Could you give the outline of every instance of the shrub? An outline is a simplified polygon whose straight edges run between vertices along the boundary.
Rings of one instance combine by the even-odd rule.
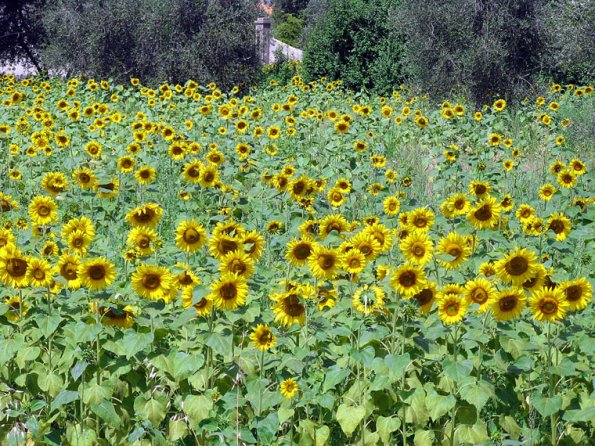
[[[334,79],[342,79],[347,87],[352,89],[367,88],[383,94],[392,91],[394,87],[402,81],[401,59],[402,53],[402,39],[399,31],[390,25],[390,13],[397,3],[397,0],[382,0],[371,2],[363,0],[328,0],[326,10],[310,32],[304,50],[303,64],[305,77],[310,80],[325,76]]]
[[[245,0],[108,0],[101,2],[80,2],[73,0],[62,0],[53,3],[45,12],[44,22],[48,33],[48,44],[43,53],[48,65],[72,73],[104,78],[111,77],[120,82],[132,76],[141,78],[146,83],[168,82],[173,83],[183,83],[189,78],[204,83],[214,80],[224,87],[239,83],[251,83],[257,71],[258,61],[254,44],[254,23],[256,11],[251,1]]]

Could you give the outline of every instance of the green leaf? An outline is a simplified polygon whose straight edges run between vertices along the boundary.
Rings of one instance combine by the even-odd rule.
[[[143,414],[152,424],[154,428],[157,428],[166,415],[166,407],[163,401],[156,399],[149,399],[145,404],[143,408]]]
[[[146,333],[128,332],[121,341],[123,349],[124,355],[127,359],[129,359],[138,353],[144,350],[149,348],[152,343],[154,338],[153,333]]]
[[[181,419],[175,419],[177,420],[170,419],[168,429],[168,438],[171,442],[175,442],[179,440],[184,438],[188,433],[188,427],[185,421]]]
[[[336,414],[336,418],[341,428],[345,434],[349,437],[351,436],[365,416],[365,411],[364,407],[360,406],[349,406],[345,404],[341,404],[338,408]]]
[[[533,397],[533,405],[536,410],[544,417],[548,417],[558,412],[562,405],[562,399],[560,396],[546,397],[538,394]]]
[[[488,436],[487,429],[484,423],[480,421],[472,425],[468,425],[464,424],[458,425],[455,430],[455,439],[459,442],[475,444],[485,444],[486,440],[488,440]]]
[[[435,443],[435,435],[433,431],[421,430],[416,430],[414,438],[414,446],[433,446]]]
[[[38,385],[41,390],[48,392],[50,396],[56,396],[60,391],[63,387],[63,381],[61,377],[53,372],[49,372],[51,373],[43,374],[38,376]]]
[[[330,436],[330,429],[329,427],[325,425],[326,426],[321,426],[320,428],[316,429],[315,436],[315,446],[325,446]]]
[[[450,360],[444,360],[443,371],[446,376],[456,382],[460,382],[469,376],[473,368],[471,361],[466,360],[457,362]]]
[[[213,399],[204,395],[188,395],[184,401],[183,406],[183,411],[187,414],[193,425],[197,425],[203,420],[209,418],[209,413],[213,406]]]
[[[513,440],[517,440],[521,433],[521,428],[516,421],[512,416],[505,416],[500,419],[500,426],[504,431],[508,433]]]
[[[70,403],[73,401],[77,400],[79,396],[77,391],[62,390],[55,398],[52,402],[50,408],[52,412],[62,406]]]
[[[23,348],[18,351],[16,359],[17,365],[21,368],[25,368],[25,362],[35,360],[41,352],[41,348],[34,346],[28,346]]]
[[[49,337],[55,332],[59,325],[62,320],[59,314],[55,313],[54,314],[45,316],[40,318],[37,322],[39,328],[44,337]]]
[[[191,307],[183,312],[169,325],[172,330],[176,330],[187,324],[190,321],[195,318],[197,314],[195,308]]]
[[[334,388],[337,384],[341,382],[350,375],[351,371],[346,368],[342,368],[337,365],[335,365],[328,369],[323,383],[322,392],[325,393]]]
[[[84,392],[82,383],[79,387],[80,392],[81,391],[84,403],[89,405],[98,404],[102,401],[110,398],[113,390],[104,384],[98,384],[94,380],[93,382],[84,387]]]
[[[110,401],[104,400],[97,404],[90,404],[91,411],[101,418],[105,422],[112,427],[119,428],[121,424],[121,420],[114,408],[113,404]]]
[[[567,410],[564,414],[562,418],[567,421],[575,423],[582,422],[586,422],[590,423],[595,424],[595,406],[591,406],[593,407],[588,407],[583,409],[575,410]]]
[[[401,380],[404,374],[407,367],[411,361],[409,353],[406,353],[402,355],[387,355],[384,359],[384,361],[389,370],[389,376],[393,383],[394,382]]]
[[[205,344],[210,347],[214,352],[222,355],[226,357],[231,355],[231,339],[222,335],[218,333],[211,333],[206,339]]]
[[[460,387],[459,392],[463,399],[476,407],[479,413],[489,399],[494,396],[494,390],[492,385],[484,381],[476,382],[474,378],[472,381]]]
[[[433,421],[437,421],[441,417],[450,411],[454,407],[456,400],[454,396],[450,395],[444,396],[437,393],[432,394],[427,394],[425,401],[425,406],[427,407],[430,417]]]
[[[278,410],[277,412],[278,418],[280,423],[283,423],[293,417],[293,416],[295,412],[294,408],[281,406]]]
[[[20,339],[2,339],[0,346],[0,366],[3,365],[11,359],[18,350],[22,347],[23,343]]]
[[[73,381],[79,380],[78,379],[84,372],[89,364],[88,362],[79,360],[71,369],[70,372]]]
[[[388,445],[393,444],[390,440],[392,432],[398,430],[401,425],[401,421],[398,417],[394,416],[388,417],[379,416],[376,421],[376,429],[378,433],[383,444]]]

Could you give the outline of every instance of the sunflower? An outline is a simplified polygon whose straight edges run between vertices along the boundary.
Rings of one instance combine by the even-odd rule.
[[[154,265],[141,264],[132,275],[131,280],[132,289],[140,296],[152,300],[162,300],[169,301],[169,293],[174,284],[174,278],[170,272],[166,267]]]
[[[44,288],[49,287],[53,281],[54,269],[46,259],[28,258],[27,279],[30,286]]]
[[[301,301],[298,294],[297,294],[291,290],[284,293],[270,297],[277,302],[272,308],[275,315],[275,321],[281,323],[284,327],[289,327],[294,324],[303,324],[306,319],[306,308]]]
[[[502,211],[507,212],[511,211],[514,207],[514,202],[510,194],[507,194],[501,199],[499,204],[502,210]]]
[[[101,325],[122,328],[131,328],[134,324],[134,318],[139,312],[133,307],[127,304],[124,308],[114,307],[106,307],[100,306],[98,311],[101,316]]]
[[[387,227],[380,223],[374,223],[376,224],[368,225],[362,232],[363,234],[370,235],[379,243],[381,252],[388,252],[392,246],[393,240],[392,233]]]
[[[229,253],[243,248],[243,242],[237,237],[224,234],[220,234],[211,236],[208,243],[210,252],[212,256],[219,260],[224,256]]]
[[[422,315],[429,313],[436,298],[436,294],[437,288],[435,283],[428,281],[425,287],[420,291],[413,296],[413,297],[417,302],[421,316]]]
[[[141,166],[135,173],[135,177],[138,182],[142,185],[146,185],[150,184],[155,181],[157,174],[156,169],[150,166]]]
[[[10,244],[14,244],[16,240],[16,239],[11,229],[5,228],[1,228],[0,226],[0,250],[6,246]]]
[[[290,378],[288,378],[283,381],[280,385],[280,391],[283,397],[288,398],[288,399],[293,398],[299,389],[299,387],[296,381]]]
[[[147,226],[151,228],[155,228],[161,219],[164,210],[157,204],[153,203],[148,203],[133,209],[126,214],[126,219],[131,225],[136,227],[141,226]]]
[[[202,172],[200,179],[200,183],[204,188],[214,187],[219,181],[220,174],[219,171],[215,165],[206,166]]]
[[[507,254],[505,258],[495,263],[495,268],[498,276],[504,283],[516,286],[521,286],[526,281],[534,277],[536,270],[536,257],[535,253],[524,248],[517,248]]]
[[[127,242],[128,246],[136,249],[141,256],[148,256],[154,253],[156,245],[158,241],[158,233],[149,227],[135,227],[128,233]]]
[[[335,132],[343,134],[348,132],[350,127],[350,123],[346,121],[341,119],[335,123]]]
[[[125,155],[127,156],[121,156],[118,160],[117,166],[119,170],[123,173],[127,173],[132,172],[135,166],[135,161],[133,157]]]
[[[490,145],[495,147],[499,146],[502,140],[502,136],[501,135],[496,133],[493,133],[489,136],[488,141]]]
[[[485,312],[489,309],[496,294],[496,291],[491,282],[483,278],[477,278],[466,283],[465,288],[465,293],[464,295],[469,306],[475,303],[479,305],[479,312]]]
[[[393,216],[398,214],[400,210],[400,202],[397,197],[393,196],[386,198],[383,203],[384,213],[387,215]]]
[[[551,289],[549,288],[543,288],[532,293],[527,305],[533,314],[534,320],[543,321],[554,322],[563,318],[569,306],[568,302],[565,298],[564,293],[558,288]]]
[[[366,231],[362,231],[350,240],[350,243],[354,249],[356,249],[363,254],[367,262],[369,262],[373,260],[380,255],[382,247],[376,238],[370,233]]]
[[[94,187],[97,183],[97,179],[93,171],[89,169],[85,168],[74,169],[72,176],[73,180],[81,189],[90,189]]]
[[[244,251],[255,261],[259,259],[264,251],[264,246],[266,241],[264,237],[255,230],[246,233],[243,237],[242,242]]]
[[[228,253],[220,259],[221,263],[219,269],[221,274],[230,273],[242,278],[246,279],[252,275],[255,269],[254,260],[242,250],[237,250]]]
[[[405,298],[411,298],[425,287],[426,283],[426,275],[422,268],[410,262],[406,262],[393,271],[390,281],[391,286],[395,289]]]
[[[188,308],[191,306],[195,308],[197,315],[202,316],[206,316],[211,314],[213,307],[213,303],[211,299],[206,296],[201,298],[197,302],[193,303],[194,299],[193,300],[194,287],[188,287],[183,290],[182,295],[182,304],[184,308]]]
[[[309,237],[305,237],[300,240],[295,239],[288,243],[286,252],[285,257],[291,265],[298,266],[304,265],[306,264],[314,249],[315,245],[314,241]]]
[[[576,177],[571,171],[567,169],[562,169],[557,176],[557,181],[560,186],[567,189],[572,187],[576,185]]]
[[[194,220],[182,220],[176,230],[175,238],[176,246],[183,251],[191,253],[195,252],[207,243],[207,233],[202,225]]]
[[[319,279],[332,280],[337,275],[338,271],[343,265],[343,258],[338,251],[327,248],[321,245],[315,245],[308,260],[308,265],[314,277]]]
[[[343,267],[346,272],[352,275],[357,274],[363,270],[366,264],[366,257],[357,249],[352,249],[343,255]]]
[[[254,347],[262,351],[270,350],[276,343],[276,338],[271,329],[268,325],[258,324],[252,331],[249,337],[253,343]]]
[[[585,277],[574,280],[562,282],[559,286],[559,288],[569,305],[568,309],[571,311],[578,311],[583,309],[586,307],[592,296],[592,288],[591,284]]]
[[[446,325],[460,322],[466,315],[469,305],[466,299],[457,294],[447,294],[437,299],[438,313],[441,320]]]
[[[457,269],[464,263],[471,254],[471,248],[467,242],[466,237],[451,231],[451,233],[441,239],[437,246],[437,255],[442,255],[443,261],[441,258],[437,258],[438,262],[446,269]]]
[[[452,196],[447,200],[449,208],[451,211],[453,216],[457,216],[466,214],[469,210],[470,204],[466,194],[459,193]]]
[[[500,112],[504,110],[506,107],[506,101],[503,99],[497,99],[493,104],[493,108],[496,112]]]
[[[101,257],[87,260],[86,262],[80,264],[78,269],[77,274],[80,279],[83,286],[92,290],[100,290],[105,288],[112,283],[116,276],[116,268],[114,264]]]
[[[477,206],[471,208],[467,214],[467,218],[476,229],[496,229],[500,215],[500,206],[493,197],[488,196],[481,199],[476,205]]]
[[[94,158],[98,158],[101,156],[102,150],[102,146],[96,141],[90,141],[85,145],[84,149],[89,155],[90,156]]]
[[[85,216],[80,217],[71,219],[62,227],[61,234],[63,240],[67,241],[71,233],[78,230],[85,234],[89,238],[92,240],[95,236],[95,226],[91,219],[90,219]]]
[[[80,288],[81,284],[80,278],[78,276],[78,269],[81,262],[79,257],[75,254],[66,253],[59,257],[56,267],[57,272],[60,276],[66,280],[66,284],[69,289],[76,289]]]
[[[86,254],[88,249],[91,244],[93,239],[89,235],[84,232],[80,230],[76,229],[71,232],[66,240],[68,247],[73,251],[79,254],[84,255]]]
[[[564,241],[570,232],[571,230],[571,224],[569,219],[563,213],[557,213],[550,216],[546,224],[547,231],[553,231],[555,235],[557,241]]]
[[[317,222],[319,227],[319,235],[324,238],[331,234],[332,231],[336,231],[337,235],[341,235],[344,231],[345,232],[349,231],[350,227],[349,223],[342,215],[338,214],[332,214],[327,216],[323,219]]]
[[[496,270],[493,262],[489,261],[490,262],[485,262],[480,265],[479,268],[479,273],[487,278],[488,278],[492,277],[496,275]]]
[[[44,176],[41,183],[42,188],[51,195],[54,196],[69,189],[70,187],[68,181],[63,173],[59,172],[47,172]]]
[[[0,281],[6,285],[11,286],[14,288],[22,288],[28,285],[27,271],[28,267],[28,261],[26,257],[22,255],[21,251],[17,249],[15,245],[9,244],[0,249]]]
[[[5,300],[4,303],[8,308],[8,310],[5,314],[5,316],[9,321],[13,322],[17,322],[23,317],[25,317],[29,310],[29,305],[18,296],[14,296]]]
[[[574,159],[570,161],[569,165],[569,169],[574,175],[578,176],[582,175],[586,173],[586,164],[582,161],[579,159]]]
[[[491,190],[491,186],[488,182],[482,181],[472,181],[469,185],[469,190],[472,195],[478,198],[482,198],[490,194]]]
[[[48,225],[57,220],[57,209],[58,207],[55,201],[51,197],[37,196],[31,200],[29,207],[29,214],[32,224],[37,226]]]
[[[405,258],[410,261],[419,265],[424,265],[430,261],[432,257],[433,248],[433,244],[431,239],[426,232],[418,231],[413,231],[400,242],[399,246]]]
[[[370,286],[366,284],[357,289],[352,298],[352,303],[355,310],[364,315],[375,314],[379,314],[383,312],[385,303],[385,292],[377,285]]]
[[[516,288],[510,288],[498,292],[493,300],[490,308],[497,320],[509,320],[519,316],[524,308],[526,303],[526,299],[523,290]]]
[[[201,179],[201,175],[205,167],[203,163],[199,161],[195,160],[189,162],[184,166],[183,171],[183,176],[186,181],[192,184],[196,184],[200,183]]]
[[[433,225],[435,220],[435,216],[434,212],[429,209],[425,208],[416,208],[408,213],[408,225],[414,230],[429,231]]]
[[[545,283],[545,279],[547,275],[547,271],[545,267],[541,264],[537,264],[535,274],[532,278],[527,280],[528,281],[523,282],[522,287],[525,291],[529,291],[533,292],[543,287]]]
[[[93,187],[97,194],[98,198],[112,198],[118,195],[119,187],[119,179],[113,178],[107,182],[101,182],[103,183],[96,182]]]
[[[226,310],[232,310],[245,304],[249,289],[245,278],[232,273],[225,273],[211,285],[211,293],[208,298],[212,300],[216,307]]]

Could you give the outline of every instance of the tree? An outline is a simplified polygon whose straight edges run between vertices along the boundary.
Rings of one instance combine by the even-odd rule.
[[[399,30],[391,26],[390,18],[399,0],[328,0],[325,5],[317,5],[317,9],[321,10],[316,23],[309,32],[304,50],[303,65],[306,79],[312,80],[325,76],[331,79],[341,79],[348,88],[354,89],[367,88],[382,94],[390,93],[403,80],[401,63],[403,38]]]
[[[16,63],[17,62],[27,62],[34,66],[40,74],[44,69],[38,55],[39,48],[44,38],[44,30],[41,24],[40,18],[40,14],[47,0],[5,0],[0,3],[0,62]]]
[[[215,81],[225,88],[241,82],[250,84],[254,78],[259,64],[254,43],[254,25],[256,10],[253,2],[249,0],[107,0],[88,2],[81,2],[77,0],[54,0],[44,13],[44,23],[48,33],[48,45],[42,54],[50,67],[72,73],[83,74],[100,78],[111,78],[121,82],[137,76],[145,83],[183,83],[190,78],[203,83]]]

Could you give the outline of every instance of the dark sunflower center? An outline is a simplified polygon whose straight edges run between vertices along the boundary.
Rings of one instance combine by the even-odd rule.
[[[141,178],[146,179],[150,178],[151,174],[152,173],[148,170],[144,170],[140,172],[140,174]]]
[[[460,210],[464,208],[465,206],[465,200],[461,199],[456,199],[453,205],[453,206],[455,209]]]
[[[412,251],[415,257],[423,257],[425,254],[425,248],[423,245],[417,244],[413,247]]]
[[[69,281],[74,280],[78,277],[77,274],[77,270],[76,265],[75,265],[71,263],[66,263],[68,264],[63,265],[60,270],[60,275]]]
[[[576,285],[572,285],[565,289],[566,299],[571,302],[572,302],[576,301],[580,299],[582,295],[582,289],[580,286]]]
[[[220,250],[222,254],[226,254],[237,249],[237,241],[225,239],[220,242]]]
[[[419,293],[414,296],[418,302],[419,305],[422,306],[430,302],[433,298],[433,294],[431,290],[426,288]]]
[[[138,212],[134,215],[135,220],[138,222],[142,223],[146,223],[152,221],[152,220],[155,215],[154,211],[150,210],[151,209],[146,209],[146,210]]]
[[[419,216],[415,218],[413,223],[415,226],[419,228],[423,228],[427,225],[428,221],[425,217],[421,216]]]
[[[200,176],[200,168],[196,166],[193,166],[189,168],[187,172],[188,176],[192,178],[196,178]]]
[[[90,277],[94,280],[100,280],[104,278],[105,278],[107,272],[106,271],[104,266],[102,265],[94,265],[89,269],[88,273]]]
[[[474,214],[477,220],[482,221],[487,221],[491,219],[492,217],[492,210],[490,205],[489,204],[485,204],[479,208]]]
[[[540,308],[541,312],[547,315],[555,314],[558,310],[558,306],[557,302],[553,299],[549,298],[545,298],[540,304]]]
[[[459,309],[460,307],[458,303],[453,301],[452,301],[445,307],[445,311],[447,315],[452,317],[457,315],[459,313]]]
[[[293,252],[295,257],[299,260],[303,260],[307,259],[310,255],[311,251],[311,247],[307,244],[301,244],[295,247]]]
[[[237,295],[237,289],[234,283],[226,283],[220,288],[220,292],[219,293],[222,299],[225,300],[234,300]]]
[[[150,290],[154,290],[158,288],[161,284],[161,276],[158,274],[146,274],[142,279],[142,283],[143,287]]]
[[[516,307],[517,303],[517,300],[515,296],[506,296],[502,298],[501,298],[499,302],[499,307],[502,312],[508,312],[512,310]]]
[[[507,273],[512,276],[518,276],[523,274],[528,271],[529,266],[529,262],[524,258],[519,256],[520,257],[515,257],[506,263],[505,268]]]
[[[240,275],[244,273],[246,271],[247,267],[245,263],[242,260],[238,259],[233,259],[229,266],[229,270],[234,273],[240,274]]]
[[[480,304],[480,305],[485,303],[488,299],[488,294],[484,289],[480,288],[474,290],[471,294],[471,299],[476,303]]]
[[[302,194],[303,193],[305,189],[305,185],[304,183],[300,181],[293,186],[293,192],[298,195]]]
[[[27,266],[27,262],[21,259],[13,258],[8,260],[7,264],[6,269],[9,275],[13,277],[20,277],[26,274]]]
[[[214,175],[212,172],[207,172],[204,177],[204,180],[208,183],[212,182],[213,181],[215,176]]]
[[[294,317],[302,315],[305,311],[305,307],[300,303],[298,297],[292,294],[284,299],[284,312],[290,316]]]
[[[475,186],[475,191],[477,195],[482,195],[486,193],[487,191],[487,189],[485,185],[480,184]]]
[[[44,270],[39,268],[37,268],[33,270],[31,274],[37,280],[41,280],[45,279],[46,275]]]
[[[38,214],[43,217],[44,217],[48,216],[51,212],[51,210],[48,206],[44,205],[41,205],[38,209]]]
[[[415,285],[417,277],[414,271],[406,271],[399,276],[399,282],[402,286],[406,287],[410,287],[414,285]]]
[[[146,249],[150,247],[151,239],[145,236],[142,236],[139,241],[138,244],[138,246],[142,249]]]
[[[558,220],[554,220],[550,223],[549,228],[556,234],[562,233],[564,230],[564,224],[562,221]]]
[[[183,235],[183,239],[186,243],[191,244],[197,243],[200,239],[201,238],[199,233],[193,228],[189,228],[185,230]]]
[[[454,260],[458,260],[462,253],[462,250],[460,246],[456,245],[454,246],[450,246],[446,251],[447,253],[453,257],[454,257]]]
[[[324,270],[328,270],[332,268],[335,264],[335,257],[332,255],[322,255],[319,261],[319,263],[320,267]]]

